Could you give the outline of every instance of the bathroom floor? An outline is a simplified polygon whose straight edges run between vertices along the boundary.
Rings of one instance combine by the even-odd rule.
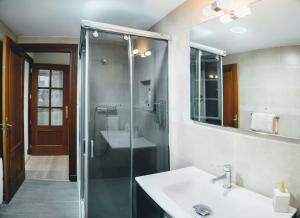
[[[3,218],[79,218],[79,207],[77,186],[77,182],[52,181],[30,180],[26,180],[20,188],[12,200],[8,205],[2,205],[0,211],[0,217]]]
[[[26,161],[25,170],[26,168],[26,179],[43,180],[65,181],[69,181],[68,169],[69,167],[69,158],[66,154],[65,156],[29,156],[29,157]]]

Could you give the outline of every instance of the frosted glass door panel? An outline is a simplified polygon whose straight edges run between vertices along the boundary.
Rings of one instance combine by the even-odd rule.
[[[49,109],[42,108],[38,108],[38,115],[37,124],[40,125],[49,125]]]
[[[49,89],[39,89],[38,92],[38,106],[47,107],[49,106]]]
[[[51,77],[52,88],[63,88],[63,71],[60,71],[52,70],[52,79]]]
[[[50,84],[50,71],[48,70],[39,70],[38,75],[38,87],[43,87],[48,88]]]
[[[54,107],[62,107],[63,105],[63,90],[56,90],[52,89],[51,92],[51,106]]]
[[[51,109],[51,125],[54,126],[61,126],[63,123],[63,110],[61,109]]]

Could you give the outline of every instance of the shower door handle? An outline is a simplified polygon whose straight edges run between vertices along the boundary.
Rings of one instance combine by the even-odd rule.
[[[94,158],[94,140],[91,140],[91,153],[90,157],[93,158]]]
[[[82,140],[82,154],[85,155],[86,155],[86,140],[84,137]]]

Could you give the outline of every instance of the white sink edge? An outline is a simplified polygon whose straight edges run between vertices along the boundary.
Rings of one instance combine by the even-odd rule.
[[[144,176],[136,177],[135,179],[140,186],[160,207],[171,216],[175,218],[188,218],[186,211],[168,196],[165,194],[164,190],[165,188],[175,184],[173,179],[179,179],[178,183],[179,182],[183,182],[189,180],[186,178],[182,178],[181,174],[186,174],[188,175],[200,173],[208,179],[215,177],[215,176],[204,171],[196,167],[193,166],[170,171],[155,174]],[[263,217],[266,218],[291,218],[297,213],[297,209],[290,207],[290,213],[274,213],[269,217]],[[235,188],[239,188],[244,191],[250,192],[254,194],[259,198],[269,199],[271,205],[271,201],[272,202],[270,198],[260,194],[239,186],[233,185]],[[194,216],[190,216],[191,218],[200,217],[196,215]],[[221,184],[214,184],[220,186],[221,188]],[[270,207],[269,203],[267,206]]]

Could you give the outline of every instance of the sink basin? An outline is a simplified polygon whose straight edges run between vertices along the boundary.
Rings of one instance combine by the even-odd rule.
[[[222,181],[216,183],[212,183],[211,180],[214,176],[206,172],[195,167],[189,167],[181,169],[162,173],[139,177],[135,178],[137,182],[152,199],[164,210],[171,216],[177,218],[192,218],[201,217],[194,212],[193,206],[197,204],[202,204],[207,206],[212,210],[212,214],[206,217],[213,218],[290,218],[296,213],[296,209],[291,207],[289,213],[277,213],[273,211],[272,200],[269,198],[246,189],[235,185],[230,189],[224,189],[222,186]]]

